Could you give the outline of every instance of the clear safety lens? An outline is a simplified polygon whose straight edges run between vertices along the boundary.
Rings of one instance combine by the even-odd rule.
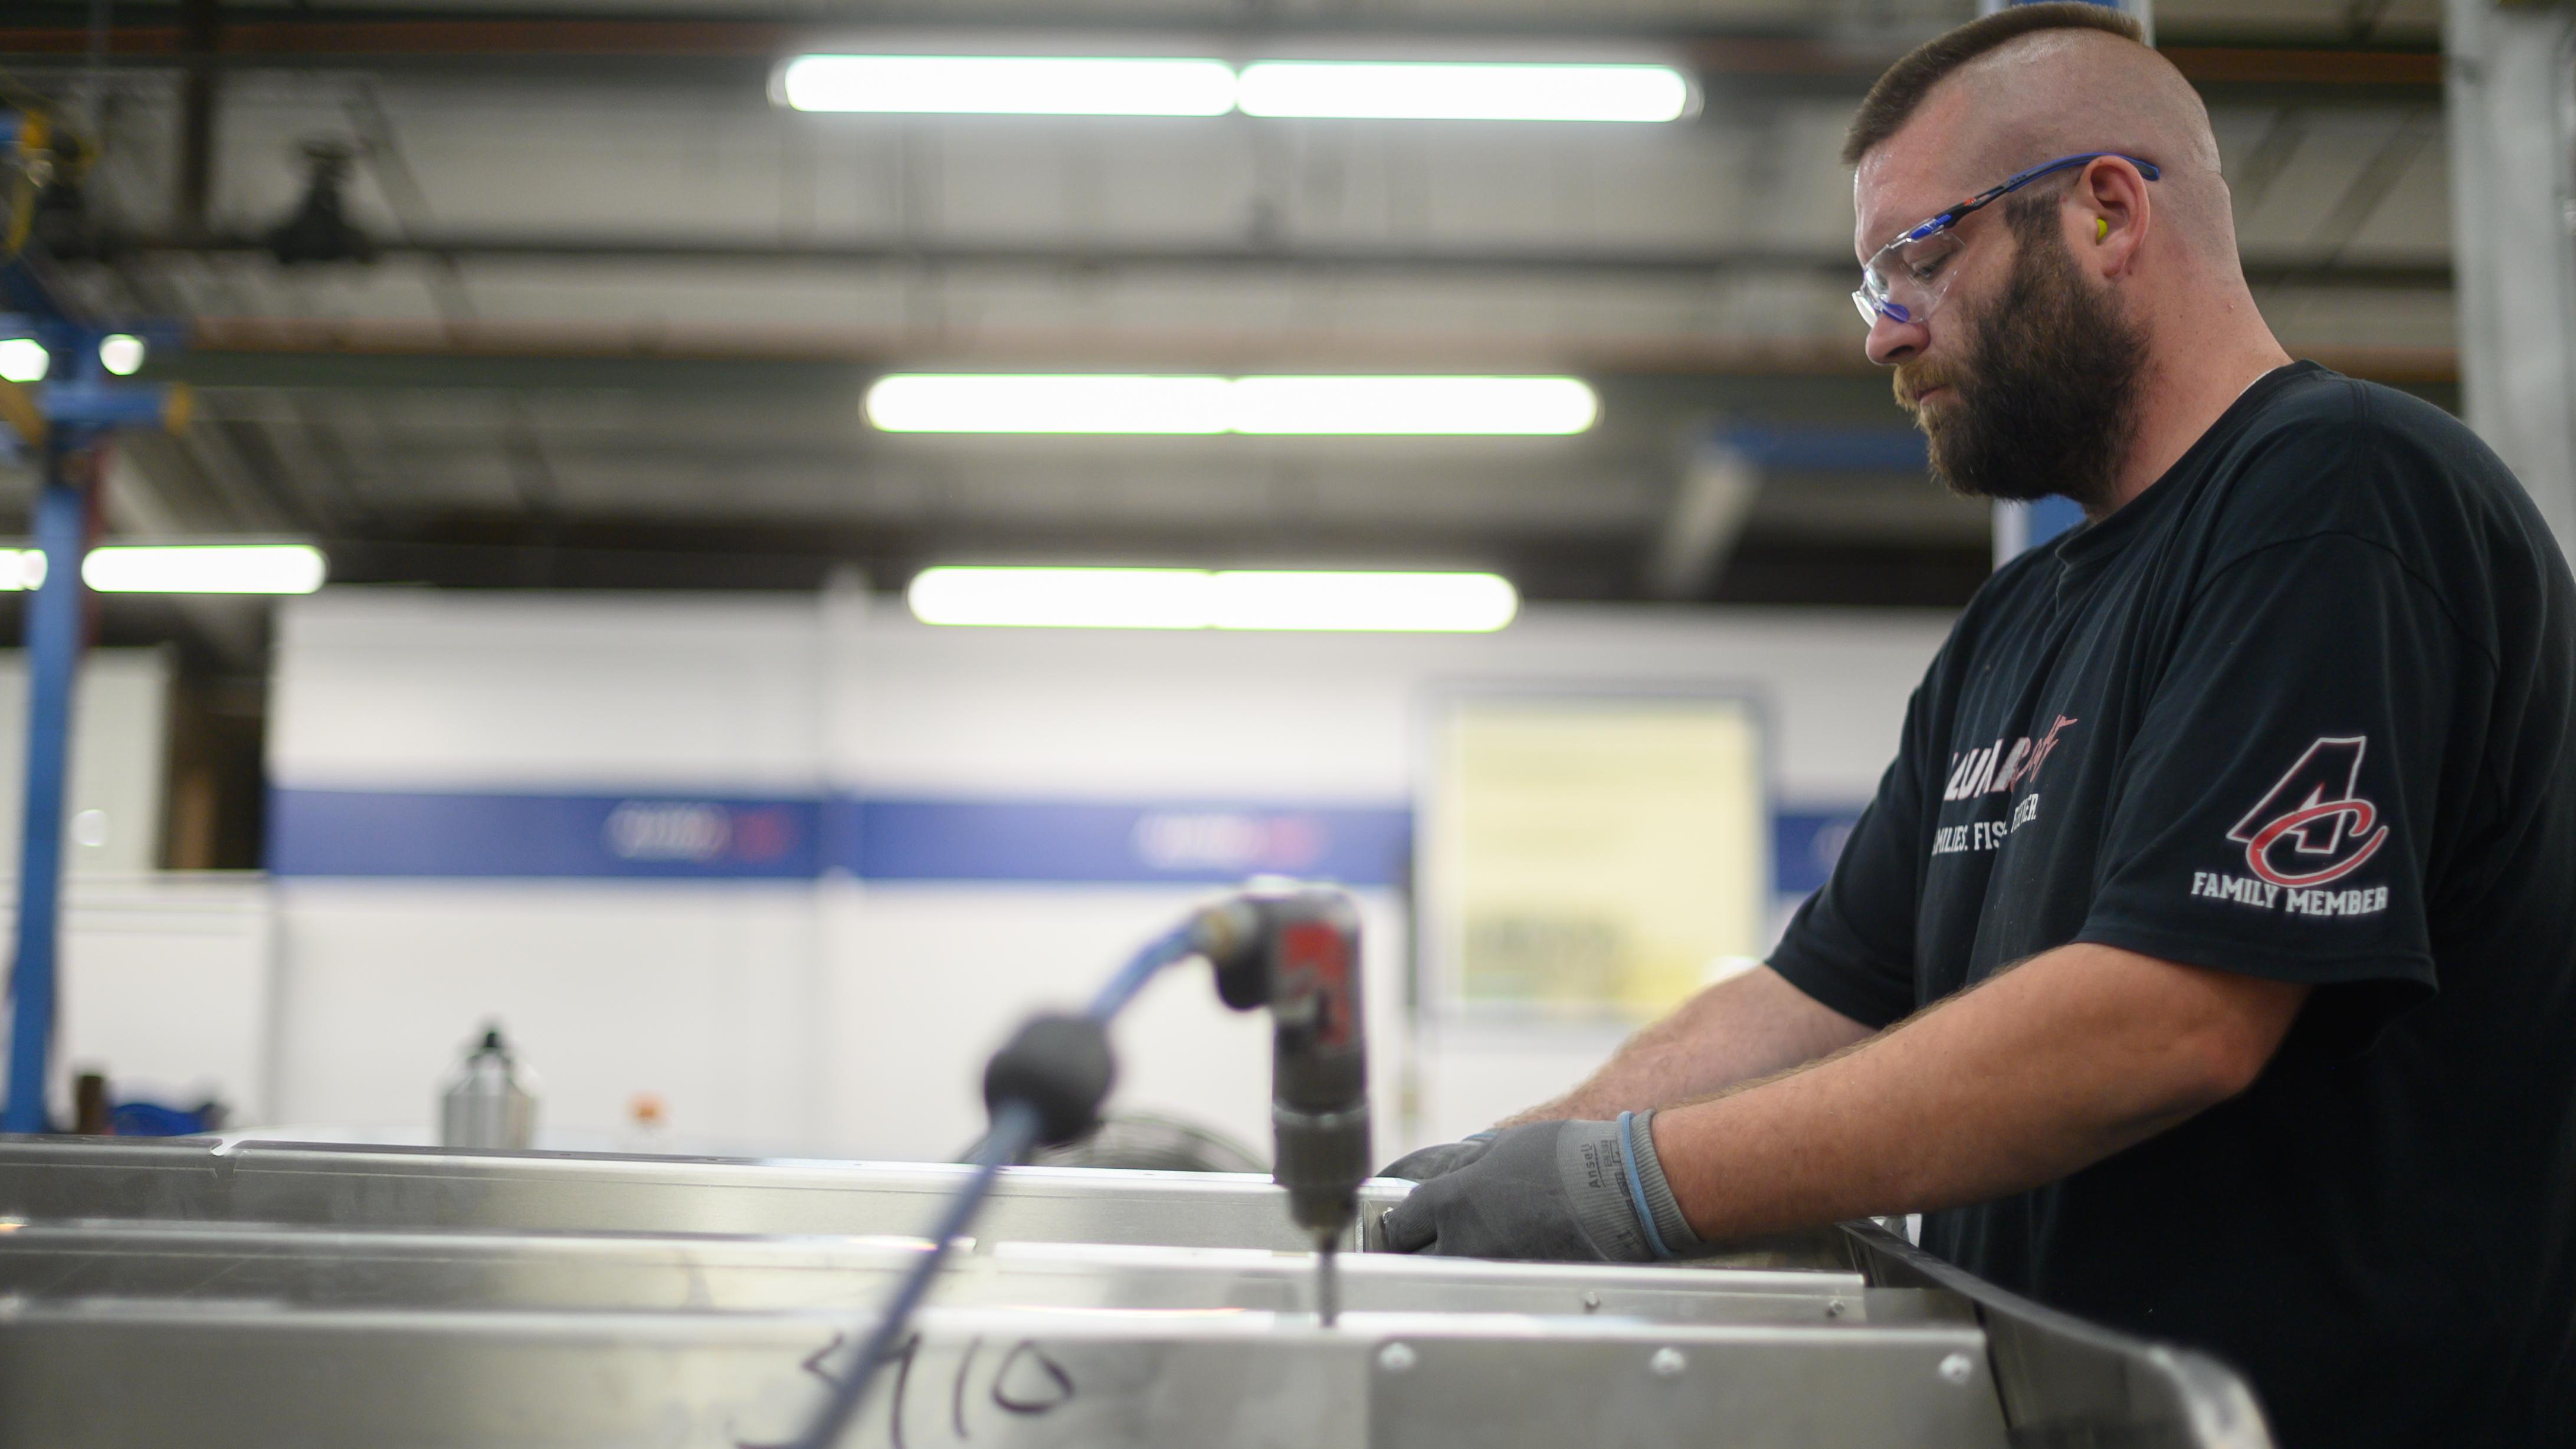
[[[1919,239],[1892,243],[1871,258],[1864,268],[1863,286],[1852,295],[1864,321],[1872,325],[1881,315],[1900,322],[1920,322],[1926,318],[1947,287],[1952,263],[1964,245],[1954,233],[1945,229]]]

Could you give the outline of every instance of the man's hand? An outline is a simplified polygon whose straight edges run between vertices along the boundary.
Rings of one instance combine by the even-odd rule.
[[[1540,1122],[1502,1129],[1474,1158],[1425,1182],[1387,1214],[1384,1225],[1389,1248],[1454,1256],[1631,1262],[1648,1262],[1700,1248],[1674,1202],[1655,1155],[1647,1118],[1624,1113],[1617,1121]]]
[[[1468,1135],[1461,1141],[1429,1145],[1403,1156],[1378,1171],[1374,1176],[1423,1182],[1456,1170],[1478,1159],[1491,1147],[1497,1135],[1495,1128]]]

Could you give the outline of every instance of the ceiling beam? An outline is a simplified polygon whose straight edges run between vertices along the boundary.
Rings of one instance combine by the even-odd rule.
[[[419,13],[395,18],[372,11],[313,7],[239,17],[226,24],[219,54],[235,67],[417,69],[469,63],[599,62],[767,65],[800,49],[842,43],[869,29],[930,27],[947,34],[1039,34],[1199,40],[1226,52],[1323,36],[1368,38],[1390,45],[1475,44],[1537,54],[1648,47],[1672,53],[1730,92],[1793,90],[1857,96],[1896,56],[1940,27],[1930,23],[1860,32],[1822,26],[1713,28],[1666,20],[1606,17],[1575,32],[1543,19],[1534,23],[1462,9],[1452,17],[1408,11],[1394,22],[1340,10],[1299,17],[1250,6],[1200,15],[1083,16],[1060,9],[976,14],[874,7],[821,23],[798,13],[704,15]],[[2190,44],[2170,35],[2163,52],[2202,88],[2280,98],[2284,86],[2319,99],[2439,101],[2440,54],[2428,46],[2333,47],[2310,44]],[[89,47],[86,5],[20,7],[29,20],[0,28],[0,52],[19,62],[85,63]],[[175,5],[120,5],[103,60],[114,67],[167,67],[186,49],[186,29]]]
[[[1705,249],[1457,247],[1297,243],[1277,246],[1195,242],[1094,244],[1075,242],[853,240],[798,242],[746,237],[482,232],[447,232],[381,238],[379,254],[456,262],[620,262],[640,264],[924,268],[1101,273],[1148,270],[1173,272],[1258,270],[1346,275],[1531,275],[1688,279],[1738,273],[1801,273],[1847,283],[1858,267],[1848,254],[1808,249],[1739,247]],[[2345,262],[2324,254],[2246,258],[2245,274],[2252,285],[2373,291],[2443,291],[2453,284],[2448,261]],[[100,247],[105,256],[265,254],[270,245],[259,236],[237,233],[201,238],[151,233],[108,235]]]

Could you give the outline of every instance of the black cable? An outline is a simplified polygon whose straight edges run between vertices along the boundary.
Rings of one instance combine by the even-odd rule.
[[[988,1197],[1002,1167],[1015,1163],[1042,1139],[1068,1140],[1090,1125],[1110,1082],[1105,1029],[1161,968],[1196,953],[1208,913],[1200,913],[1141,949],[1106,983],[1081,1016],[1041,1016],[1031,1021],[994,1059],[985,1076],[992,1126],[970,1161],[975,1170],[944,1207],[927,1248],[890,1295],[849,1376],[837,1383],[807,1432],[794,1441],[795,1449],[829,1449],[840,1440],[929,1290],[955,1239],[963,1235]]]

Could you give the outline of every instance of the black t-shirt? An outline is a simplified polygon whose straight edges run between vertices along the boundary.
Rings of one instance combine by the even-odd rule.
[[[2152,487],[2117,513],[2001,568],[1964,612],[1910,703],[1900,750],[1826,886],[1798,912],[1770,964],[1820,1003],[1882,1027],[2031,955],[2076,941],[2317,988],[2280,1050],[2248,1092],[2042,1189],[1926,1217],[1924,1245],[1996,1283],[2100,1322],[2210,1350],[2248,1372],[2286,1449],[2576,1444],[2576,585],[2544,522],[2499,460],[2456,420],[2408,396],[2302,362],[2261,379]]]

